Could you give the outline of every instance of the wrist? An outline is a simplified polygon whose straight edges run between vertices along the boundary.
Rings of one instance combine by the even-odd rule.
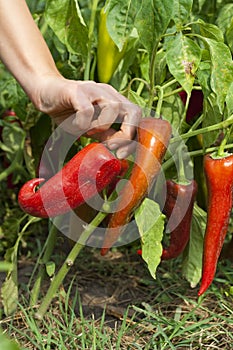
[[[61,82],[63,86],[67,80],[58,72],[53,73],[45,74],[32,79],[32,85],[30,82],[25,89],[27,94],[34,105],[38,110],[45,113],[50,114],[50,109],[54,107],[56,103],[56,98],[57,90],[61,88]]]

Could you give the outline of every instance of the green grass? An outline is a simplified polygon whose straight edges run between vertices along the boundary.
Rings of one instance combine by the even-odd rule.
[[[27,295],[22,295],[18,309],[14,316],[2,319],[0,325],[10,337],[16,339],[23,349],[46,350],[50,349],[63,350],[74,350],[78,349],[87,350],[142,350],[225,349],[232,349],[233,337],[233,302],[232,291],[233,279],[232,264],[228,262],[220,262],[215,280],[204,297],[197,299],[197,288],[191,289],[187,282],[182,278],[179,260],[165,262],[159,267],[156,280],[152,279],[142,261],[135,253],[126,249],[113,252],[107,257],[103,258],[99,256],[99,252],[89,248],[85,248],[72,268],[57,296],[54,300],[41,323],[34,318],[37,307],[29,309]]]

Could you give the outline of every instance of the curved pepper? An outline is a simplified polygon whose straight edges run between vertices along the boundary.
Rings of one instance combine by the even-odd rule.
[[[187,184],[180,184],[175,182],[171,180],[167,180],[166,183],[167,192],[166,195],[166,199],[163,212],[166,216],[168,220],[167,228],[169,229],[170,233],[170,239],[169,246],[163,249],[161,259],[166,260],[178,257],[182,253],[186,246],[189,240],[193,208],[196,194],[197,192],[197,184],[194,179]]]
[[[228,228],[231,210],[232,209],[233,175],[233,154],[222,158],[214,158],[210,155],[204,155],[204,169],[206,178],[208,194],[207,221],[204,242],[203,264],[201,285],[198,294],[200,296],[208,289],[214,278],[217,266],[217,264]]]
[[[124,56],[126,50],[127,44],[125,43],[121,52],[110,36],[107,29],[107,13],[103,8],[100,12],[99,26],[98,35],[97,58],[97,64],[98,78],[99,82],[104,83],[108,83],[119,64],[121,60]]]
[[[166,120],[151,118],[142,118],[137,129],[138,140],[135,161],[129,180],[124,187],[119,195],[120,199],[117,204],[115,211],[111,216],[102,247],[101,251],[101,255],[105,255],[113,244],[115,243],[125,228],[124,226],[130,221],[134,211],[140,204],[148,192],[160,170],[162,161],[167,149],[168,143],[169,143],[172,131],[170,123]],[[129,199],[131,194],[131,199]]]
[[[101,143],[91,143],[79,152],[56,174],[52,177],[35,192],[36,187],[45,180],[42,178],[38,178],[28,181],[20,190],[18,197],[18,201],[21,208],[26,212],[33,216],[37,216],[43,218],[52,217],[63,214],[75,208],[94,196],[105,188],[120,173],[121,167],[120,161],[114,157],[112,153]]]

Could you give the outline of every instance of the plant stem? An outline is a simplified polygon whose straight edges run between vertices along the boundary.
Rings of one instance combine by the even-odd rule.
[[[219,146],[214,146],[216,147],[211,147],[204,149],[206,150],[200,149],[201,150],[196,150],[189,152],[189,154],[192,158],[193,157],[206,154],[209,153],[211,153],[217,151],[219,148]],[[228,149],[233,148],[233,143],[227,145],[226,146],[225,144],[224,149]]]
[[[59,288],[70,269],[74,264],[75,260],[84,246],[83,244],[79,243],[79,241],[84,242],[85,242],[108,214],[100,211],[96,216],[86,228],[82,234],[79,240],[74,246],[68,255],[65,261],[56,275],[53,279],[47,292],[35,316],[38,320],[42,320],[44,315],[48,308],[58,289]]]
[[[177,83],[177,80],[175,79],[173,79],[169,81],[168,82],[161,86],[163,90],[164,90],[172,85]]]
[[[232,127],[231,125],[231,128],[227,129],[225,136],[220,145],[217,152],[217,156],[219,157],[223,157],[224,155],[224,150],[230,135]]]
[[[220,146],[213,146],[215,147],[210,147],[205,149],[201,149],[192,151],[189,152],[189,156],[192,157],[194,157],[210,153],[218,151],[219,147]],[[176,156],[174,156],[170,158],[165,162],[163,163],[162,167],[163,171],[165,171],[170,168],[173,163],[174,163]],[[228,149],[233,148],[233,143],[227,145],[226,146],[225,144],[224,149]]]
[[[155,76],[155,62],[158,45],[158,43],[157,42],[154,46],[151,58],[150,67],[150,96],[149,100],[148,105],[149,110],[152,109],[154,98],[154,94]]]
[[[92,45],[92,41],[94,29],[96,12],[98,4],[98,0],[93,0],[92,4],[90,21],[89,25],[88,40],[88,50],[86,64],[84,74],[84,80],[88,80],[90,79],[91,55]]]
[[[186,176],[185,173],[184,161],[182,155],[183,155],[182,150],[183,149],[182,145],[182,143],[178,149],[178,158],[179,162],[178,175],[178,180],[180,184],[186,184],[187,182]]]
[[[179,130],[182,130],[182,127],[186,120],[186,117],[189,104],[191,96],[192,95],[187,93],[187,98],[185,104],[184,112],[179,125]]]
[[[23,156],[23,152],[20,148],[16,154],[15,158],[14,159],[10,165],[0,174],[0,182],[7,178],[10,174],[15,172],[19,172],[25,176],[26,177],[28,177],[28,173],[26,171],[23,167],[19,165],[19,163]]]
[[[163,88],[160,87],[162,86],[156,86],[155,88],[159,91],[158,96],[159,96],[158,101],[156,108],[156,115],[159,117],[161,113],[161,110],[164,96],[163,92]]]
[[[45,276],[46,269],[46,265],[49,261],[54,250],[55,242],[56,244],[57,232],[57,226],[61,220],[62,217],[58,216],[60,217],[55,218],[55,223],[52,223],[49,232],[47,239],[45,243],[45,250],[42,258],[40,262],[40,266],[38,274],[31,292],[30,302],[30,306],[34,306],[37,302],[41,287],[42,282]]]
[[[218,130],[224,128],[225,128],[233,124],[233,115],[231,115],[228,119],[213,125],[199,129],[191,131],[189,131],[179,136],[175,136],[175,137],[171,139],[170,143],[173,143],[181,140],[182,139],[184,140],[197,135],[206,133],[212,131]]]

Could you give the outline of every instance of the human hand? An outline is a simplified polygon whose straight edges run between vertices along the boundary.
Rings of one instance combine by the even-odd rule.
[[[124,158],[133,151],[133,144],[131,141],[134,139],[138,122],[141,117],[141,109],[119,93],[112,87],[106,84],[96,83],[92,81],[75,81],[66,79],[62,77],[53,76],[45,79],[39,91],[39,97],[34,102],[38,109],[50,115],[56,123],[69,133],[79,136],[83,134],[101,141],[104,141],[111,150],[116,150],[118,158]],[[114,123],[119,123],[121,128],[117,131],[110,127]]]

